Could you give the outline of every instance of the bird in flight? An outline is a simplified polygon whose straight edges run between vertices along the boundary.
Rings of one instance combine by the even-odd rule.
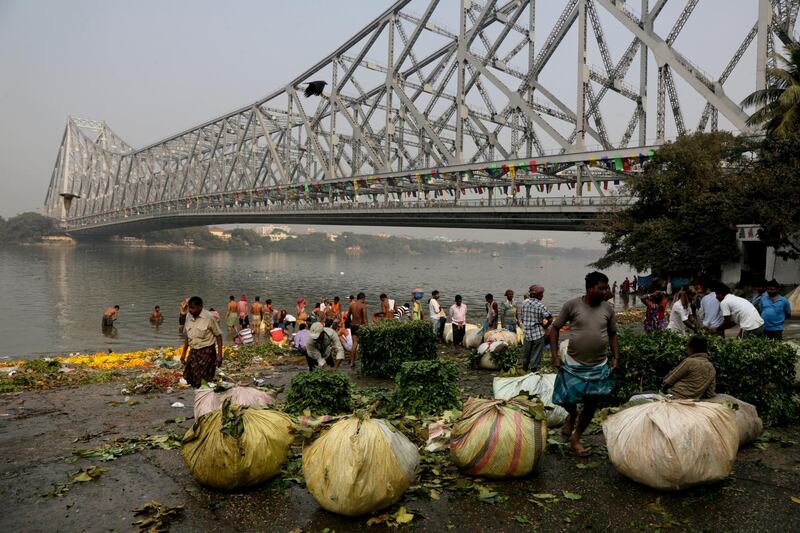
[[[311,96],[321,96],[323,92],[324,88],[328,83],[325,81],[319,80],[317,81],[313,81],[308,83],[306,88],[304,92],[305,97],[307,98]]]

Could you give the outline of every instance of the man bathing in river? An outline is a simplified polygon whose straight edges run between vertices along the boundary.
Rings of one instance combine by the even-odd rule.
[[[255,339],[256,343],[260,343],[260,337],[263,309],[263,305],[260,301],[260,297],[256,295],[254,302],[251,307],[251,326],[253,331],[255,335]]]
[[[102,320],[102,326],[105,328],[109,328],[113,326],[115,321],[117,320],[120,307],[119,305],[115,305],[115,306],[107,308],[104,312]]]
[[[163,316],[160,310],[160,306],[156,305],[150,315],[150,322],[155,323],[157,324],[162,322],[163,320]]]
[[[348,311],[348,316],[350,323],[350,327],[353,340],[353,347],[350,356],[350,367],[355,369],[357,360],[358,346],[358,332],[361,327],[367,325],[368,321],[365,299],[365,294],[361,292],[357,294],[357,299],[351,305]]]
[[[552,399],[553,403],[563,406],[569,415],[561,431],[563,436],[569,438],[570,445],[576,454],[584,457],[588,453],[581,442],[581,437],[591,421],[600,399],[611,393],[614,383],[610,373],[617,365],[618,355],[617,326],[613,306],[606,301],[606,295],[609,290],[608,278],[600,272],[592,272],[585,277],[586,295],[565,302],[553,326],[550,335],[551,355],[553,366],[558,369]],[[559,329],[566,324],[570,324],[571,333],[565,362],[558,354]],[[577,409],[579,402],[583,404],[579,417]],[[611,359],[606,356],[610,345]]]
[[[229,333],[236,333],[236,326],[238,319],[238,308],[234,295],[230,295],[226,311],[226,323],[229,329]]]
[[[184,327],[185,338],[180,359],[184,367],[183,377],[192,387],[197,388],[204,382],[209,382],[214,379],[216,368],[222,366],[223,341],[221,331],[215,318],[207,311],[203,310],[203,301],[199,296],[194,296],[189,299],[188,306],[189,313]],[[187,357],[187,348],[190,349]]]

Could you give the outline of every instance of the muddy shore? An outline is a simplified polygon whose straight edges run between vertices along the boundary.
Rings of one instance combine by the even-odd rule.
[[[124,378],[105,384],[0,394],[0,497],[4,503],[0,527],[12,531],[135,531],[133,510],[154,499],[166,506],[186,506],[182,516],[171,525],[171,531],[388,531],[386,524],[366,525],[369,517],[345,518],[322,510],[301,484],[280,478],[249,490],[227,493],[201,487],[189,474],[177,449],[147,449],[109,461],[73,456],[77,450],[95,448],[122,436],[183,434],[192,423],[193,390],[185,388],[139,395],[123,395]],[[733,474],[722,483],[674,493],[657,492],[618,475],[605,455],[600,428],[591,427],[586,441],[593,446],[594,456],[584,460],[563,452],[562,446],[551,445],[536,472],[520,480],[482,483],[499,494],[492,502],[481,501],[473,490],[445,489],[437,501],[424,489],[407,494],[390,512],[402,505],[416,516],[404,529],[422,531],[568,531],[591,530],[618,531],[800,531],[800,505],[791,499],[800,496],[800,425],[770,429],[763,441],[740,450]],[[491,394],[492,372],[463,369],[461,385],[466,394]],[[287,388],[292,376],[305,368],[297,363],[254,370],[268,384]],[[93,481],[73,484],[62,496],[45,496],[77,471],[93,465],[109,469]],[[391,382],[366,378],[347,371],[358,386],[391,386]],[[564,490],[581,499],[564,498]],[[178,401],[186,407],[170,407]]]

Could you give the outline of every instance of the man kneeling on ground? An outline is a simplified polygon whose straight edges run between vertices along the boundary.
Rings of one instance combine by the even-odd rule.
[[[714,366],[708,359],[707,350],[707,341],[704,337],[694,336],[689,341],[687,348],[687,357],[672,370],[663,380],[662,391],[678,399],[687,399],[698,400],[710,398],[715,395],[716,373]]]
[[[306,342],[307,360],[309,364],[309,368],[313,369],[314,362],[321,367],[327,363],[337,369],[345,357],[343,347],[339,339],[337,332],[330,328],[324,327],[322,323],[317,322],[311,325],[308,341]]]

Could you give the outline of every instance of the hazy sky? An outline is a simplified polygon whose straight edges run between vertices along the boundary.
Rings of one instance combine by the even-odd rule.
[[[133,146],[143,146],[254,101],[277,88],[318,61],[393,3],[387,0],[291,0],[236,0],[228,2],[187,0],[158,1],[60,0],[0,0],[0,217],[41,207],[68,114],[107,121],[113,130]],[[754,20],[756,0],[703,0],[675,44],[711,75],[717,77]],[[734,73],[725,89],[736,102],[753,89],[754,53],[752,44],[741,65],[742,74]],[[544,41],[564,2],[556,0],[538,3],[536,42]],[[575,84],[574,58],[555,58],[548,67],[556,91],[560,79]],[[600,8],[614,62],[618,59],[630,39],[624,31],[616,31]],[[666,35],[684,1],[671,0],[655,29]],[[435,19],[450,29],[458,27],[456,0],[443,0],[437,13],[452,13],[446,21],[440,15]],[[702,103],[688,95],[681,100],[689,127],[695,126]],[[575,234],[553,235],[562,245],[598,245],[598,238]],[[531,232],[481,232],[480,238],[512,237],[527,240]],[[625,125],[628,112],[609,120]],[[421,233],[434,235],[452,233],[435,228]],[[680,79],[677,88],[683,93],[692,93]],[[588,58],[592,64],[601,65],[600,56]],[[654,104],[656,91],[651,82],[649,93]],[[651,116],[649,130],[655,127],[655,115]],[[630,2],[638,12],[640,0]]]

